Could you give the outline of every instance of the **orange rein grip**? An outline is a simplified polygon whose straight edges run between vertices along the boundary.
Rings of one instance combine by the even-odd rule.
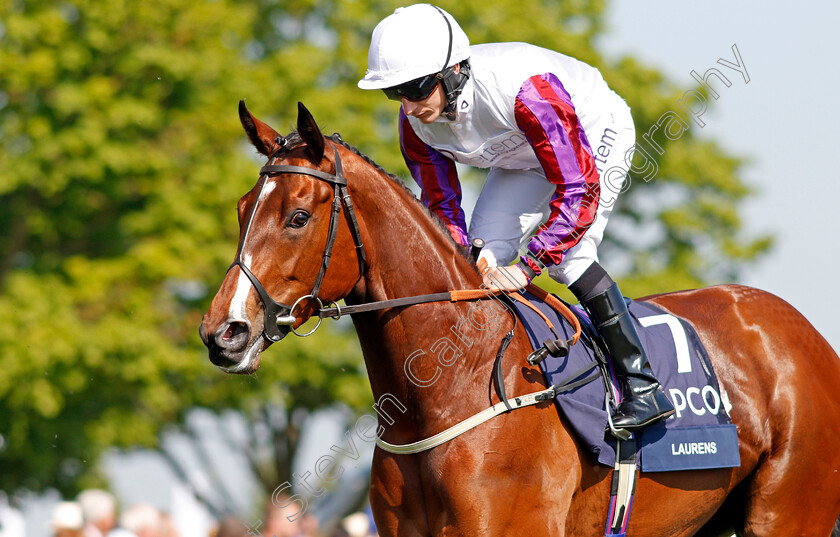
[[[486,288],[484,289],[456,290],[450,291],[450,301],[454,302],[488,298],[492,295],[500,294],[502,291],[498,289],[492,289]]]
[[[552,295],[544,290],[530,283],[526,288],[527,291],[541,299],[563,316],[571,325],[575,331],[572,337],[572,344],[576,344],[580,338],[581,332],[581,326],[576,316],[562,302]],[[499,289],[486,289],[454,290],[450,291],[450,301],[455,302],[490,298],[490,295],[494,295],[505,292]],[[549,327],[554,331],[554,326],[539,309],[534,306],[517,292],[513,292],[509,295],[516,300],[524,304],[540,315]]]
[[[511,292],[510,295],[512,298],[526,306],[539,315],[547,325],[552,331],[556,336],[556,331],[553,325],[550,321],[537,307],[532,304],[519,293],[517,292]]]
[[[563,316],[571,325],[575,331],[572,340],[572,344],[576,344],[580,338],[581,332],[581,326],[578,319],[569,309],[564,303],[546,291],[530,283],[526,288],[527,291],[544,301]]]

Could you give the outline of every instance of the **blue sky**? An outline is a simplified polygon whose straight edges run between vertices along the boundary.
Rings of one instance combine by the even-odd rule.
[[[599,47],[610,60],[628,54],[666,73],[678,87],[688,89],[697,84],[690,75],[692,69],[701,74],[711,67],[717,67],[731,79],[732,87],[722,89],[713,109],[704,115],[705,128],[691,127],[696,135],[713,137],[737,155],[749,158],[741,177],[758,192],[742,210],[747,234],[771,234],[776,240],[774,251],[745,273],[742,283],[768,290],[791,303],[810,320],[836,350],[840,348],[840,332],[833,309],[840,296],[835,276],[840,254],[834,233],[840,226],[836,204],[840,196],[840,180],[836,166],[837,125],[840,115],[835,104],[840,80],[840,34],[835,25],[840,8],[830,3],[813,4],[820,9],[778,2],[741,1],[671,2],[660,0],[616,0],[608,5],[607,32]],[[751,80],[746,84],[737,72],[715,64],[720,57],[733,61],[732,45],[736,43]]]

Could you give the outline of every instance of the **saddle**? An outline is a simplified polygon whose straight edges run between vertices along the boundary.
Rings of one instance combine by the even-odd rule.
[[[706,350],[693,328],[685,321],[651,304],[627,300],[631,317],[636,324],[643,344],[650,356],[654,372],[677,409],[675,416],[640,431],[635,440],[640,446],[641,467],[643,471],[667,471],[740,466],[737,444],[737,432],[728,414],[731,406],[715,375]],[[616,439],[610,432],[609,405],[616,400],[618,391],[616,374],[595,327],[582,308],[567,304],[556,297],[545,300],[529,288],[522,295],[523,300],[514,300],[510,303],[529,336],[533,350],[528,361],[539,365],[549,384],[571,387],[555,396],[555,402],[581,440],[602,464],[612,466],[616,459]],[[551,305],[559,302],[573,314],[581,330],[578,344],[573,343],[576,327]],[[596,371],[603,382],[594,382],[591,375],[584,378],[590,371]]]

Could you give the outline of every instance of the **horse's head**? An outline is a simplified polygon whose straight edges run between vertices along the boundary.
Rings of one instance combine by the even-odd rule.
[[[238,203],[240,235],[236,257],[198,330],[214,364],[231,373],[251,373],[257,369],[261,352],[273,342],[281,339],[292,329],[299,327],[324,304],[341,299],[349,293],[361,277],[364,267],[364,250],[353,246],[362,242],[355,215],[350,205],[338,144],[324,137],[308,110],[300,102],[296,133],[285,137],[254,117],[240,101],[240,120],[252,143],[270,162],[261,169],[259,182]]]

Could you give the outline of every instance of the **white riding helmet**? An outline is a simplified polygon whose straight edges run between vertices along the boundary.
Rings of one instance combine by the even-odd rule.
[[[394,13],[381,21],[374,30],[368,55],[368,68],[364,78],[357,83],[360,89],[373,90],[394,87],[417,78],[439,72],[470,57],[469,39],[452,16],[443,10],[429,4],[417,4],[396,9]]]

